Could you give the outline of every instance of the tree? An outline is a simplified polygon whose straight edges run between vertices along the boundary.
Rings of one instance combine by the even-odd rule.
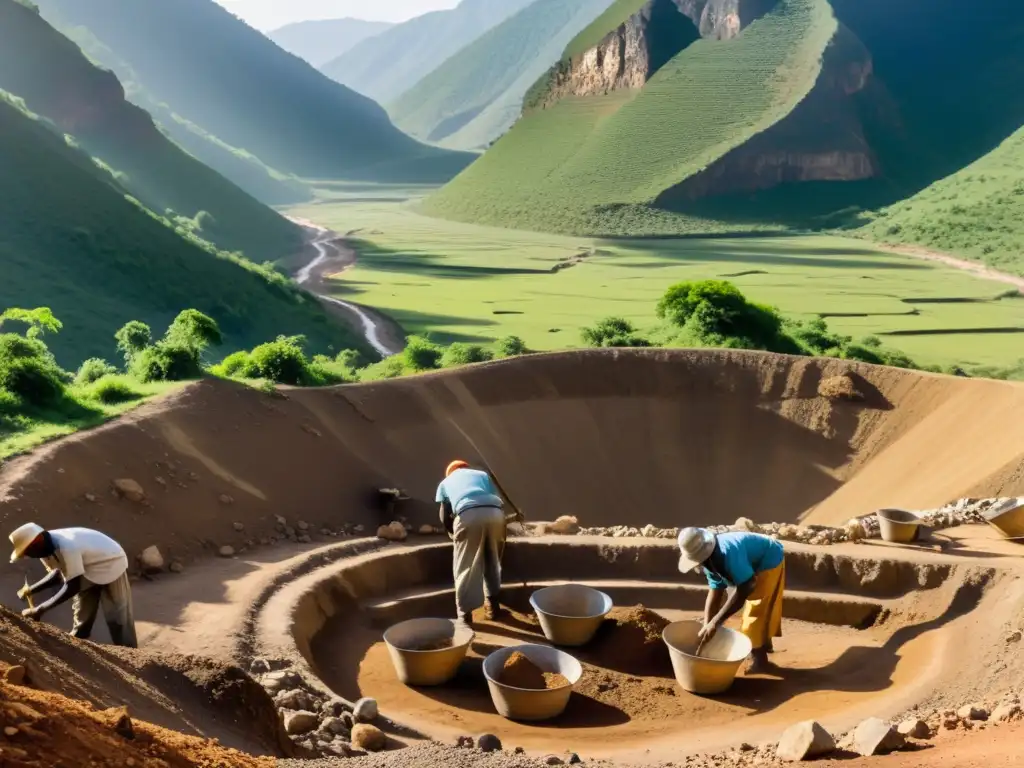
[[[150,327],[140,321],[134,320],[127,323],[115,333],[114,337],[117,342],[117,348],[124,356],[126,365],[130,365],[135,357],[152,343],[152,333]]]
[[[29,310],[18,308],[9,308],[0,314],[0,327],[6,321],[20,322],[29,326],[26,336],[33,339],[43,336],[46,332],[57,333],[62,329],[63,325],[53,314],[49,307],[41,307]]]
[[[210,346],[219,346],[223,341],[222,333],[216,321],[196,309],[186,309],[179,313],[168,329],[163,339],[169,343],[179,345],[194,351],[197,357]]]
[[[620,317],[608,317],[601,320],[593,327],[584,327],[581,331],[582,340],[590,347],[648,347],[652,346],[650,341],[636,334],[636,330],[630,322]]]

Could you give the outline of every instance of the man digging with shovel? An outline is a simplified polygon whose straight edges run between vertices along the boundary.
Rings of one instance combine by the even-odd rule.
[[[684,573],[698,570],[706,577],[709,586],[704,615],[704,625],[698,637],[698,652],[716,633],[719,627],[743,607],[742,631],[752,642],[752,658],[746,672],[755,675],[769,667],[768,654],[773,651],[773,638],[781,636],[782,604],[785,585],[785,556],[782,544],[768,536],[745,532],[732,532],[716,535],[707,529],[691,527],[682,530],[677,538],[680,551],[679,570]]]
[[[440,504],[441,523],[454,542],[453,569],[457,614],[459,619],[467,625],[471,625],[473,611],[486,603],[485,617],[490,621],[498,618],[502,611],[499,601],[501,585],[501,564],[506,538],[506,517],[502,495],[496,481],[489,472],[471,468],[467,462],[456,459],[446,467],[445,478],[438,487],[435,500]]]

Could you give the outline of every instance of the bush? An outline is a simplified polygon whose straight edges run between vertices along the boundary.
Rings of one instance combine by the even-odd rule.
[[[588,346],[595,347],[652,347],[651,341],[637,335],[631,323],[621,317],[609,317],[599,321],[594,327],[586,327],[581,330],[581,337]]]
[[[77,371],[74,382],[76,386],[87,386],[105,377],[117,374],[118,370],[113,366],[102,359],[96,358],[90,358],[83,362]]]
[[[180,381],[197,378],[202,375],[202,370],[194,349],[164,340],[146,348],[134,356],[131,368],[133,375],[141,382],[164,381]]]
[[[52,406],[63,398],[65,391],[65,382],[69,377],[57,364],[53,356],[43,342],[35,338],[27,338],[14,334],[0,334],[0,391],[5,391],[25,405],[40,407]]]
[[[443,353],[441,347],[430,342],[425,338],[417,336],[409,336],[406,347],[398,357],[402,358],[404,367],[414,372],[438,369]]]
[[[481,346],[456,342],[446,348],[441,357],[441,366],[447,368],[489,361],[493,359],[493,354]]]
[[[133,358],[149,346],[152,341],[152,333],[150,327],[138,320],[129,322],[116,332],[114,336],[117,343],[117,348],[123,355],[127,366],[131,365]]]
[[[369,365],[371,361],[360,351],[351,349],[345,349],[338,353],[335,360],[338,364],[353,371],[356,371]]]
[[[142,397],[143,393],[134,388],[130,379],[126,376],[114,375],[108,375],[96,381],[84,391],[85,396],[98,402],[109,405],[132,401]]]
[[[495,346],[497,356],[503,358],[519,356],[530,352],[525,343],[520,337],[512,335],[498,340]]]
[[[244,350],[240,350],[228,355],[220,364],[213,367],[213,373],[220,376],[238,378],[248,378],[252,377],[249,372],[252,365],[250,353]]]
[[[302,336],[285,337],[281,336],[274,341],[257,346],[250,354],[249,376],[264,378],[281,384],[302,385],[309,380],[308,362],[302,347],[305,340]]]
[[[401,377],[407,373],[404,360],[402,355],[394,355],[361,370],[359,376],[360,380],[367,381],[372,381],[384,379],[391,379]]]
[[[222,343],[223,339],[220,329],[216,321],[195,309],[186,309],[179,313],[165,333],[164,340],[175,345],[193,350],[197,357],[209,346],[218,346]]]

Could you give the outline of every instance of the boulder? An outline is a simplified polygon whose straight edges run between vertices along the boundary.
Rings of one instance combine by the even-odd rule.
[[[909,718],[902,721],[897,727],[897,731],[902,735],[906,737],[921,740],[930,738],[931,734],[931,730],[928,725],[924,720],[917,718]]]
[[[483,752],[488,753],[502,750],[502,744],[499,738],[493,734],[486,733],[479,736],[476,741],[476,746]]]
[[[275,705],[279,708],[293,710],[308,710],[315,706],[311,696],[301,689],[294,689],[292,690],[286,690],[278,693],[274,700]]]
[[[372,725],[360,723],[354,726],[352,730],[351,743],[357,748],[373,752],[383,749],[387,743],[387,736],[379,729]]]
[[[905,737],[901,734],[888,723],[878,718],[869,718],[858,725],[853,733],[852,750],[861,756],[870,756],[886,754],[902,748],[905,744]]]
[[[145,501],[146,497],[143,487],[135,480],[127,478],[113,480],[113,486],[116,494],[121,497],[134,502],[141,502]]]
[[[559,757],[555,755],[549,755],[545,757],[543,761],[545,765],[552,766],[563,765],[564,761]]]
[[[343,720],[339,717],[326,717],[320,725],[319,731],[334,735],[348,734],[350,730],[345,724]]]
[[[817,721],[809,720],[790,726],[782,735],[777,747],[777,755],[779,759],[791,762],[807,760],[833,752],[836,747],[833,737]]]
[[[353,718],[356,723],[370,723],[378,717],[379,713],[379,709],[376,699],[365,697],[356,701],[353,708]]]
[[[6,668],[3,673],[3,679],[5,683],[13,685],[21,685],[24,683],[26,676],[26,667],[22,665],[14,665]]]
[[[165,563],[164,557],[157,546],[153,545],[146,548],[142,552],[137,558],[142,571],[149,574],[161,572],[163,570]]]
[[[981,703],[973,703],[962,707],[957,712],[958,717],[963,720],[982,721],[987,721],[990,713],[988,709]]]
[[[218,556],[225,558],[230,558],[235,556],[235,550],[232,546],[228,545],[223,545],[218,550]]]
[[[570,765],[575,765],[580,764],[583,762],[577,753],[570,753],[567,762]]]
[[[318,718],[315,713],[307,711],[296,711],[284,714],[284,725],[286,732],[290,735],[299,735],[308,733],[314,730],[317,726],[318,722]]]
[[[1021,706],[1015,702],[1004,702],[995,708],[991,715],[991,721],[998,724],[1010,722],[1021,719],[1022,713]]]

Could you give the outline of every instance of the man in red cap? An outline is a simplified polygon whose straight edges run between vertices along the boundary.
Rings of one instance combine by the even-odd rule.
[[[506,538],[506,522],[502,497],[489,473],[471,468],[467,462],[458,459],[448,465],[444,479],[437,488],[436,500],[440,505],[441,520],[454,542],[453,571],[455,584],[457,615],[465,624],[471,624],[473,611],[486,603],[486,618],[493,619],[500,615],[501,562]]]

